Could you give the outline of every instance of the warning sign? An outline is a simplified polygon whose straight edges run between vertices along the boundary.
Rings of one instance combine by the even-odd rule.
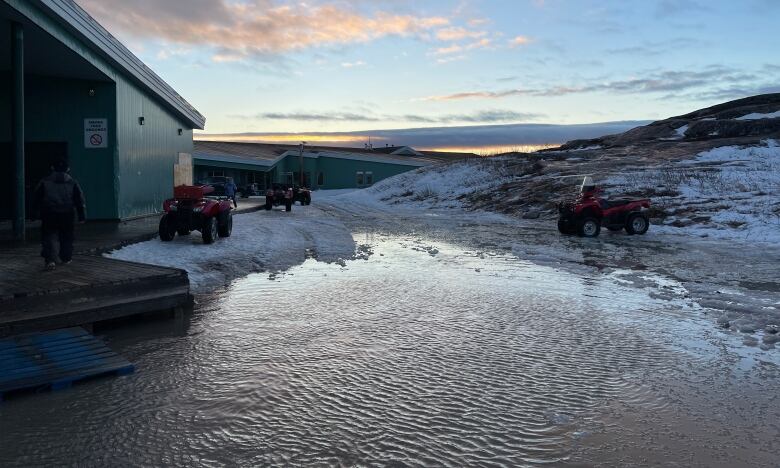
[[[108,148],[108,136],[107,119],[84,119],[84,140],[85,148],[89,149],[92,148]]]

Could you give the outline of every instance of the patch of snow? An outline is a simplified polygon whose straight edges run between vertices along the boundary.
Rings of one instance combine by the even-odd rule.
[[[767,119],[780,118],[780,110],[772,113],[753,113],[742,116],[735,120],[754,120]]]
[[[218,240],[210,245],[204,245],[198,232],[185,236],[178,236],[171,242],[161,242],[159,238],[121,248],[106,255],[111,258],[183,269],[187,271],[193,292],[203,293],[223,286],[236,278],[260,271],[279,271],[301,263],[307,258],[330,262],[352,258],[355,254],[356,245],[350,231],[341,223],[313,206],[300,207],[296,205],[290,213],[278,210],[249,213],[234,216],[234,224],[231,237]]]
[[[581,147],[574,149],[566,151],[568,152],[587,151],[594,150],[598,150],[604,148],[600,145],[592,145],[590,146],[585,147]]]
[[[467,160],[459,162],[425,167],[386,179],[369,188],[342,195],[341,199],[359,201],[364,204],[383,205],[403,205],[407,207],[446,208],[462,208],[461,197],[475,192],[493,190],[502,184],[514,180],[511,176],[502,172],[500,166],[489,165],[476,161]],[[500,164],[501,159],[492,159]]]
[[[675,129],[675,133],[673,136],[669,137],[662,138],[658,138],[658,140],[665,141],[676,141],[684,138],[685,134],[689,127],[687,124]]]
[[[655,232],[680,233],[701,237],[771,243],[780,243],[780,145],[774,140],[766,140],[764,146],[744,147],[730,146],[717,148],[700,154],[692,161],[687,161],[636,177],[620,176],[611,179],[606,183],[622,191],[641,189],[656,190],[660,187],[674,193],[653,197],[654,205],[669,213],[663,224],[652,228]]]

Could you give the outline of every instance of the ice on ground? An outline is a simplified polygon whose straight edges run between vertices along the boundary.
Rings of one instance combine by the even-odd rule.
[[[772,113],[753,113],[742,116],[737,118],[736,120],[754,120],[767,119],[780,118],[780,110]]]
[[[763,146],[741,147],[734,146],[720,147],[700,154],[694,159],[636,175],[612,177],[607,183],[618,191],[630,192],[639,189],[663,194],[653,196],[653,204],[667,214],[661,226],[653,227],[656,232],[680,233],[703,237],[742,240],[753,242],[780,243],[780,145],[774,140],[766,140]]]
[[[676,134],[681,138],[685,136],[685,132],[688,130],[689,126],[687,124],[683,126],[676,129],[675,130]]]
[[[218,239],[214,244],[204,245],[198,232],[185,236],[178,236],[171,242],[163,242],[157,239],[128,246],[105,255],[112,258],[183,269],[187,271],[194,292],[203,293],[223,286],[233,279],[253,272],[282,270],[301,263],[307,258],[315,258],[321,261],[333,262],[354,257],[356,245],[350,231],[341,222],[312,206],[296,207],[289,213],[277,210],[235,215],[233,231],[230,238]]]

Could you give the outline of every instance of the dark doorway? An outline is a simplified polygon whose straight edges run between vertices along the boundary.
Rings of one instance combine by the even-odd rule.
[[[33,194],[38,182],[43,178],[50,174],[53,163],[60,159],[68,160],[67,143],[63,142],[27,142],[25,146],[25,193],[27,218],[32,218],[36,216],[32,211]],[[0,142],[0,196],[4,202],[0,205],[0,219],[11,219],[13,214],[14,172],[14,157],[11,142]]]

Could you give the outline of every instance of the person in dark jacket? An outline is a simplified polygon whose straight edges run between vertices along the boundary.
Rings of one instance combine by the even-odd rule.
[[[46,269],[50,270],[55,268],[55,262],[57,255],[63,264],[68,264],[72,261],[74,234],[74,219],[76,215],[80,223],[85,222],[85,203],[83,193],[77,181],[70,176],[68,164],[65,160],[59,160],[52,167],[52,173],[40,181],[35,192],[34,205],[40,214],[42,250],[41,254],[44,259]],[[57,241],[60,245],[57,253]]]
[[[237,200],[236,195],[237,191],[237,187],[233,179],[234,178],[228,178],[225,184],[225,194],[228,198],[232,199],[235,208],[237,208]]]

